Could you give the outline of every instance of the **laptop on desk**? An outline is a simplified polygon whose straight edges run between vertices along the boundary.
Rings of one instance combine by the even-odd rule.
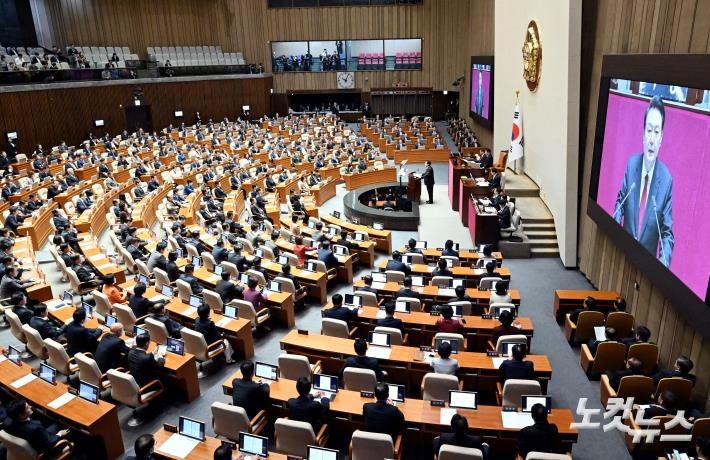
[[[325,393],[325,397],[327,397],[331,400],[333,400],[338,390],[338,377],[322,374],[314,374],[313,379],[313,388],[310,393],[315,396],[316,393],[321,392]]]

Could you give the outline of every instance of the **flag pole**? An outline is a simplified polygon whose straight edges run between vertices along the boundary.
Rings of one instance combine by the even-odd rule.
[[[515,106],[519,106],[519,98],[520,90],[516,88],[515,95]],[[516,158],[514,166],[513,171],[517,176],[518,173],[518,159]],[[512,152],[512,144],[510,148],[511,154]]]

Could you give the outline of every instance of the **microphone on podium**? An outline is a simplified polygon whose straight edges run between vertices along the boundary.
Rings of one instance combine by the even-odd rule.
[[[651,197],[655,220],[659,239],[659,257],[660,259],[663,255],[662,250],[663,252],[662,239],[662,235],[659,222],[658,219],[657,210],[657,206],[656,202],[655,195],[652,195]]]
[[[635,188],[636,184],[634,181],[629,187],[629,189],[626,194],[622,200],[616,207],[614,212],[614,216],[618,212],[623,205],[626,200],[633,191]]]

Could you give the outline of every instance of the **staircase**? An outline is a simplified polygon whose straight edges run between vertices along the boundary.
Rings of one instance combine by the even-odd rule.
[[[530,252],[532,257],[559,257],[559,250],[553,217],[545,204],[539,196],[539,187],[525,175],[517,175],[509,170],[505,173],[506,179],[505,192],[516,199],[516,207],[521,214],[524,232],[531,244]]]

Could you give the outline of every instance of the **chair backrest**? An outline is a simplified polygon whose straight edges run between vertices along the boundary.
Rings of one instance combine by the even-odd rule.
[[[118,320],[123,325],[125,330],[128,334],[132,334],[133,327],[136,322],[136,318],[132,310],[127,306],[120,304],[114,304],[113,307]]]
[[[616,371],[623,368],[626,355],[626,348],[624,344],[615,342],[601,342],[598,347],[594,358],[594,362],[591,370],[591,374],[594,375],[598,373],[605,373],[608,371]]]
[[[479,283],[479,289],[482,290],[489,290],[495,287],[495,283],[502,281],[502,278],[494,276],[490,277],[482,277]]]
[[[83,353],[76,353],[74,357],[79,369],[79,379],[101,388],[102,384],[101,379],[102,374],[95,360]]]
[[[185,345],[185,352],[194,355],[196,360],[201,361],[209,361],[208,350],[208,344],[207,344],[203,334],[187,327],[185,327],[180,330],[181,336]]]
[[[411,253],[407,252],[409,253],[405,253],[405,256],[409,256],[411,259],[411,263],[414,264],[424,264],[425,260],[423,254],[419,253]]]
[[[402,332],[400,329],[388,327],[380,326],[376,326],[374,330],[376,332],[380,332],[389,334],[391,341],[391,345],[402,345],[403,341],[403,337]]]
[[[140,389],[133,376],[127,373],[118,371],[114,369],[110,369],[107,373],[107,376],[111,385],[111,398],[129,406],[136,408],[142,405],[140,398]]]
[[[301,377],[305,376],[310,378],[311,372],[311,367],[308,360],[305,356],[283,353],[278,358],[278,365],[281,377],[290,380],[296,380]]]
[[[349,338],[349,329],[347,323],[344,321],[335,319],[327,318],[322,318],[322,334],[328,336],[343,338]]]
[[[676,397],[678,407],[684,407],[690,399],[693,387],[693,383],[691,380],[679,377],[672,377],[668,378],[662,378],[658,383],[654,397],[657,402],[661,394],[666,390],[671,391]]]
[[[503,353],[504,349],[504,344],[523,344],[527,346],[527,336],[520,334],[516,334],[514,335],[508,335],[500,336],[497,341],[496,346],[496,352]]]
[[[523,395],[542,395],[540,383],[536,380],[516,379],[507,379],[503,387],[502,396],[502,406],[513,406],[517,408],[521,408],[521,400]]]
[[[220,265],[224,268],[223,269],[229,273],[231,277],[236,278],[239,276],[239,272],[236,265],[232,263],[226,261],[222,261]]]
[[[266,280],[266,279],[262,273],[256,270],[250,269],[245,272],[251,277],[256,278],[260,286],[264,286],[267,285]]]
[[[529,452],[525,458],[525,460],[572,460],[571,456],[564,454],[560,454],[540,452],[536,452],[532,451],[534,452]]]
[[[460,265],[460,261],[458,257],[454,256],[442,256],[439,258],[446,260],[451,260],[452,262],[452,266],[455,267],[459,267]]]
[[[483,460],[483,454],[481,450],[476,448],[467,448],[446,444],[440,447],[438,457],[439,460]]]
[[[191,295],[193,295],[192,289],[189,283],[183,280],[179,279],[175,281],[178,292],[178,297],[182,300],[189,301]]]
[[[386,273],[386,278],[387,282],[392,282],[401,283],[404,281],[405,277],[405,273],[401,271],[395,270],[386,270],[385,275]]]
[[[366,460],[390,458],[394,458],[394,445],[391,435],[357,430],[353,434],[351,440],[351,460]]]
[[[71,374],[70,358],[65,348],[59,343],[54,340],[47,338],[44,342],[48,353],[48,357],[47,361],[49,365],[53,367],[60,373],[67,376]]]
[[[199,257],[200,255],[195,246],[189,243],[186,243],[185,245],[187,252],[187,253],[190,258],[195,257]]]
[[[646,404],[651,398],[653,394],[653,380],[651,377],[640,375],[629,375],[621,378],[616,398],[624,398],[633,397],[635,403],[642,404]]]
[[[694,421],[693,426],[691,432],[692,438],[691,442],[694,446],[698,437],[705,437],[710,436],[710,418],[701,418]]]
[[[274,425],[276,442],[276,450],[283,453],[304,458],[307,456],[307,446],[315,444],[316,436],[310,423],[280,418],[275,421]]]
[[[42,338],[38,331],[33,328],[30,325],[26,324],[22,326],[24,334],[27,339],[27,347],[31,353],[37,357],[42,360],[48,359],[48,353],[46,347]]]
[[[216,435],[223,436],[234,441],[238,441],[239,437],[239,432],[251,432],[250,421],[246,412],[242,407],[236,406],[221,402],[215,402],[211,404],[212,422],[212,426]]]
[[[211,253],[204,251],[201,253],[202,261],[203,262],[206,269],[211,272],[214,272],[214,268],[216,264],[216,262],[214,258]]]
[[[358,295],[362,297],[362,305],[365,307],[378,307],[378,302],[376,294],[372,292],[359,290],[354,292],[354,295]]]
[[[457,350],[461,350],[461,351],[465,350],[464,343],[464,338],[462,334],[454,333],[445,333],[441,332],[436,334],[435,335],[434,340],[440,339],[445,340],[453,341],[454,339],[457,343]]]
[[[445,276],[433,276],[432,279],[431,284],[440,288],[448,288],[450,284],[453,279],[453,277]]]
[[[10,310],[5,310],[5,316],[9,322],[12,335],[19,341],[24,344],[28,343],[25,335],[23,330],[23,326],[18,316],[14,312]]]
[[[112,307],[110,300],[107,296],[97,289],[91,292],[92,296],[95,302],[96,312],[100,315],[104,317],[110,314]]]
[[[630,337],[632,330],[634,321],[634,317],[632,314],[624,312],[612,312],[608,314],[606,321],[606,327],[611,327],[615,329],[618,337]]]
[[[574,335],[574,340],[577,342],[585,342],[596,337],[594,328],[604,326],[605,320],[603,313],[596,311],[584,311],[579,314]]]
[[[134,259],[135,264],[137,268],[138,273],[139,273],[145,276],[150,277],[151,273],[146,264],[146,263],[139,259]]]
[[[346,367],[343,372],[343,384],[345,390],[358,391],[373,391],[377,383],[376,373],[370,369],[363,369],[351,367]]]
[[[468,316],[472,314],[472,303],[468,301],[458,301],[454,302],[450,302],[449,305],[454,306],[460,306],[461,308],[461,314],[464,316]]]
[[[459,390],[459,381],[457,376],[453,375],[439,374],[430,372],[424,375],[422,382],[422,400],[439,400],[448,401],[449,397],[449,390]]]
[[[211,290],[203,289],[202,293],[203,299],[205,304],[209,306],[213,311],[221,313],[223,310],[223,302],[219,294]]]
[[[395,300],[400,301],[409,302],[411,312],[418,312],[422,311],[421,307],[421,303],[420,299],[410,297],[406,297],[402,296],[403,297],[399,297]]]
[[[166,344],[169,335],[165,324],[152,318],[148,317],[147,319],[146,317],[142,326],[149,332],[151,340],[159,344]]]
[[[14,436],[1,429],[0,432],[0,440],[7,450],[7,460],[35,460],[39,458],[38,454],[25,439]]]
[[[627,353],[627,359],[633,357],[640,359],[643,364],[644,370],[646,372],[652,372],[656,367],[658,360],[659,350],[657,344],[645,343],[638,343],[630,346]]]
[[[246,319],[252,322],[252,328],[256,328],[256,313],[255,309],[253,305],[250,301],[242,300],[235,300],[231,301],[238,307],[238,317]]]

